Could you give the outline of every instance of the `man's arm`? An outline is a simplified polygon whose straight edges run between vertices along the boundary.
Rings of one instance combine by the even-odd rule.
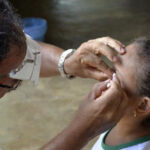
[[[58,64],[60,56],[64,50],[60,48],[53,45],[48,44],[40,42],[37,42],[40,44],[41,48],[42,59],[41,62],[41,69],[40,76],[43,77],[47,77],[59,75]]]
[[[109,37],[103,37],[105,38],[100,38],[83,43],[75,52],[75,53],[66,59],[64,64],[64,68],[65,72],[71,75],[73,75],[85,78],[91,78],[102,81],[107,79],[111,77],[113,72],[103,61],[100,56],[102,55],[106,56],[109,60],[113,62],[117,60],[118,59],[114,59],[117,57],[115,52],[114,52],[110,49],[112,48],[120,54],[124,54],[125,50],[124,51],[124,46],[120,42]],[[39,43],[41,47],[42,59],[40,76],[43,77],[48,77],[52,76],[59,75],[58,64],[60,56],[64,50],[55,46],[48,44],[40,42]]]

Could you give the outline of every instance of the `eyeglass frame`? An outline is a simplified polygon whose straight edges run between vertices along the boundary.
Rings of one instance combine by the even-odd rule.
[[[22,80],[13,79],[13,80],[17,80],[17,81],[14,85],[10,86],[11,85],[0,84],[0,88],[4,88],[9,90],[7,91],[12,91],[17,89],[17,87],[21,84]],[[9,79],[9,75],[0,75],[0,78],[4,78],[8,77]]]

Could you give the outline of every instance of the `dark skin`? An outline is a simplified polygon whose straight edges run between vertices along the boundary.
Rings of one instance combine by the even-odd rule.
[[[119,120],[126,110],[128,105],[128,100],[126,96],[126,95],[122,89],[118,79],[114,77],[114,79],[115,80],[111,81],[111,86],[108,90],[106,86],[108,82],[99,83],[98,82],[85,98],[80,107],[75,117],[71,122],[69,126],[56,137],[43,147],[39,150],[81,150],[91,139],[105,131],[113,126]],[[91,113],[86,113],[89,112]]]
[[[109,128],[120,119],[124,111],[127,107],[128,102],[126,98],[125,94],[121,88],[120,83],[117,79],[112,83],[111,88],[107,92],[106,83],[99,83],[93,88],[85,99],[78,112],[77,113],[77,117],[75,117],[67,128],[55,138],[45,145],[41,150],[71,150],[74,146],[74,150],[79,150],[85,146],[92,138],[103,132]],[[86,42],[80,46],[74,54],[70,57],[66,59],[64,66],[65,72],[74,75],[81,77],[88,78],[92,78],[101,81],[111,78],[113,71],[102,61],[100,56],[104,55],[114,63],[119,63],[115,53],[111,50],[111,48],[115,49],[119,54],[125,54],[124,46],[118,41],[108,37],[100,38]],[[58,69],[58,62],[63,49],[57,47],[49,44],[38,42],[41,46],[42,61],[41,68],[40,77],[49,77],[53,76],[60,75]],[[6,59],[2,62],[0,70],[0,74],[8,74],[12,70],[18,67],[21,63],[25,55],[26,50],[22,48],[21,53],[18,47],[13,46],[9,53]],[[16,82],[16,80],[8,78],[1,78],[1,84],[10,85],[10,86]],[[8,89],[0,88],[0,97],[3,97],[8,91]],[[94,118],[91,121],[91,116]],[[116,105],[118,106],[116,110]]]
[[[64,65],[64,69],[66,73],[80,77],[96,79],[96,80],[103,81],[111,77],[113,73],[113,70],[108,67],[103,61],[100,56],[102,55],[106,56],[109,60],[113,62],[117,62],[117,58],[115,53],[111,50],[113,49],[117,52],[122,55],[125,53],[124,45],[122,44],[118,41],[109,37],[103,37],[97,39],[91,40],[84,43],[79,46],[74,54],[65,60]],[[53,76],[60,75],[58,68],[58,64],[60,56],[64,50],[53,45],[48,44],[39,42],[42,51],[42,60],[41,73],[41,77],[48,77]]]
[[[103,37],[105,38],[100,38],[86,42],[79,47],[75,53],[75,54],[70,57],[66,59],[64,66],[65,72],[73,75],[85,78],[92,78],[101,81],[111,78],[113,71],[103,62],[99,56],[102,54],[109,58],[112,62],[116,60],[116,54],[109,49],[113,48],[118,52],[121,54],[125,54],[124,46],[118,41],[109,37]],[[58,64],[61,53],[62,55],[63,49],[60,48],[53,45],[48,44],[40,42],[37,42],[40,44],[41,48],[42,59],[40,77],[49,77],[53,76],[60,75],[58,68]],[[17,68],[22,62],[25,56],[26,50],[25,48],[21,47],[21,51],[20,48],[14,45],[13,45],[6,59],[3,59],[5,60],[1,62],[0,75],[5,75],[9,74],[10,71]],[[8,85],[10,86],[17,82],[15,80],[8,78],[10,77],[0,78],[0,84]],[[8,89],[6,89],[2,88],[0,92],[0,97],[4,96],[8,91]]]
[[[17,68],[21,64],[23,59],[24,59],[26,50],[24,49],[22,49],[22,53],[20,53],[19,47],[15,46],[12,46],[12,50],[8,53],[7,58],[8,59],[4,59],[1,63],[0,72],[1,75],[5,75],[9,74],[10,71]],[[15,80],[8,77],[4,77],[0,78],[0,84],[2,84],[12,86],[17,82],[19,81],[17,80]],[[0,97],[2,97],[10,90],[5,88],[0,87]]]
[[[137,54],[137,50],[140,48],[138,44],[133,43],[133,44],[128,45],[126,48],[127,52],[124,56],[120,56],[121,60],[120,64],[115,65],[117,72],[116,70],[117,75],[120,80],[122,88],[128,93],[128,97],[130,102],[130,106],[131,106],[125,114],[117,124],[110,132],[107,137],[105,143],[109,145],[117,145],[125,143],[150,134],[150,130],[149,125],[147,126],[142,125],[142,123],[145,118],[150,116],[150,98],[148,97],[143,96],[141,97],[136,95],[136,86],[138,82],[137,77],[136,79],[137,70],[141,68],[142,64],[142,60],[141,59]]]
[[[100,55],[104,55],[113,62],[117,61],[116,60],[116,55],[112,50],[111,52],[111,48],[115,49],[121,55],[125,53],[124,45],[122,44],[118,41],[109,37],[102,37],[104,38],[100,38],[86,42],[80,46],[74,54],[70,57],[66,59],[64,66],[65,72],[73,75],[85,78],[92,78],[100,81],[104,81],[112,76],[113,70],[111,69],[101,60]],[[42,60],[41,67],[40,77],[49,77],[53,76],[60,75],[58,68],[58,64],[61,53],[62,55],[63,49],[60,48],[53,45],[40,42],[39,43],[41,47]],[[22,62],[25,56],[26,50],[25,48],[21,47],[22,50],[19,50],[20,48],[14,45],[13,45],[6,59],[1,63],[0,74],[2,75],[6,75],[12,70],[18,67]],[[9,85],[9,86],[13,85],[16,81],[7,77],[8,78],[1,78],[0,83],[0,84]],[[0,97],[4,96],[8,91],[8,89],[6,89],[2,88],[0,92]]]

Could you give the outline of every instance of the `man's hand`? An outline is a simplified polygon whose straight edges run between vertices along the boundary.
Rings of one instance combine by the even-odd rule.
[[[106,81],[105,82],[96,84],[89,94],[88,94],[83,102],[80,107],[75,117],[68,127],[61,133],[55,138],[43,147],[41,150],[80,150],[94,137],[102,133],[107,130],[111,127],[116,123],[117,123],[127,109],[128,101],[127,97],[123,90],[122,89],[118,79],[114,76],[113,81]],[[107,86],[109,82],[110,82],[110,86],[107,90]]]
[[[112,80],[108,84],[108,80],[102,83],[99,83],[95,85],[91,92],[87,95],[85,99],[81,105],[74,120],[72,124],[76,126],[80,126],[80,131],[81,129],[83,133],[84,132],[85,137],[90,139],[98,135],[114,126],[120,119],[126,111],[128,103],[128,99],[125,93],[121,87],[120,83],[116,76],[114,76]],[[107,85],[110,85],[109,90],[107,86]]]
[[[85,78],[92,78],[101,81],[103,81],[111,77],[113,72],[113,70],[108,67],[103,61],[101,58],[101,55],[103,55],[107,57],[112,63],[118,61],[118,59],[115,52],[111,50],[113,49],[120,54],[124,54],[125,52],[125,46],[118,41],[109,37],[102,37],[104,38],[100,38],[93,40],[91,40],[82,44],[76,51],[73,55],[66,59],[64,67],[66,73],[77,76]]]

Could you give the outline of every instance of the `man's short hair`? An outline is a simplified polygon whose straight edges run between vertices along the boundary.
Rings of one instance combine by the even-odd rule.
[[[11,6],[7,1],[8,0],[0,0],[0,62],[2,62],[7,56],[7,55],[11,49],[14,45],[19,47],[19,50],[26,49],[26,43],[25,36],[23,32],[22,26],[19,24],[18,19],[18,18],[14,12]]]

